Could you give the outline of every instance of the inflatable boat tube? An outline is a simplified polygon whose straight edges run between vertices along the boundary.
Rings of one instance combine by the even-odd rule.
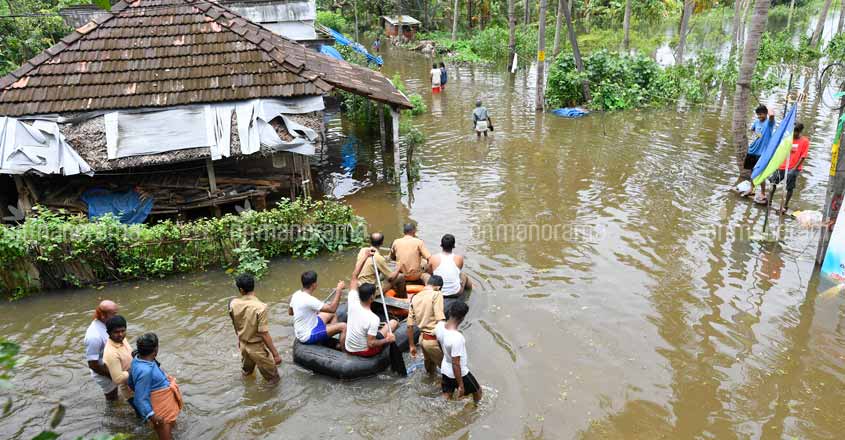
[[[293,359],[296,364],[313,372],[340,379],[354,379],[376,375],[390,366],[390,357],[387,349],[382,350],[378,355],[371,357],[354,356],[322,345],[309,345],[303,344],[296,340],[293,349]],[[403,321],[395,332],[397,347],[403,352],[409,350],[409,341],[407,337],[407,325]],[[415,328],[415,339],[419,338],[419,330]]]

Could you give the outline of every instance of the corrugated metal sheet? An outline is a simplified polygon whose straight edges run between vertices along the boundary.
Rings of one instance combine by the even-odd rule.
[[[0,115],[10,116],[141,107],[160,107],[205,102],[235,101],[260,97],[287,97],[301,95],[321,95],[336,87],[399,107],[410,108],[410,102],[380,73],[325,56],[258,26],[216,3],[199,0],[136,0],[132,3],[122,2],[114,6],[111,13],[94,19],[0,80]]]

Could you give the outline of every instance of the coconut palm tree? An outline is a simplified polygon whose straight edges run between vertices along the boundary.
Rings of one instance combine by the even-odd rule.
[[[688,32],[689,22],[695,6],[695,0],[685,0],[680,24],[679,37],[679,41],[676,52],[676,64],[679,65],[683,64],[684,59],[685,45]]]
[[[509,37],[508,47],[509,49],[508,70],[511,71],[513,70],[513,66],[514,56],[516,52],[516,48],[515,47],[516,43],[515,36],[516,22],[515,11],[515,0],[508,0],[508,15]]]
[[[568,35],[573,52],[573,55],[577,71],[582,74],[584,73],[584,68],[578,44],[576,37],[572,20],[572,16],[570,6],[568,0],[562,0],[564,4],[563,12],[567,27]],[[585,101],[589,102],[591,98],[590,94],[589,83],[585,78],[582,84],[582,89]]]
[[[735,158],[742,179],[750,179],[750,170],[744,170],[743,163],[748,149],[747,126],[747,113],[750,96],[752,77],[756,66],[760,43],[767,22],[770,0],[755,0],[754,9],[749,32],[745,42],[734,97],[732,128],[735,151]]]
[[[555,29],[553,51],[553,58],[556,58],[560,51],[560,38],[562,22],[563,14],[563,0],[558,0],[557,14],[556,16]]]
[[[811,47],[817,47],[821,39],[823,33],[826,20],[831,6],[832,0],[826,0],[824,4],[821,12],[814,32],[811,41]]]
[[[625,4],[625,8],[623,22],[623,31],[624,35],[623,42],[623,47],[626,52],[630,49],[630,30],[631,10],[632,6],[631,4],[631,0],[626,0]]]
[[[451,40],[455,42],[457,34],[457,29],[459,14],[459,0],[455,0],[454,3],[453,14],[452,31]]]
[[[536,91],[535,110],[543,110],[544,106],[545,65],[545,32],[547,0],[540,0],[538,15],[538,22],[539,26],[538,33],[538,56],[536,82]]]

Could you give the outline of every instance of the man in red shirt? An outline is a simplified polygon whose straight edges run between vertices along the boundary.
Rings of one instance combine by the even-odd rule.
[[[775,185],[783,181],[785,176],[787,191],[785,201],[781,207],[777,212],[782,215],[786,213],[788,208],[789,203],[796,185],[797,177],[803,168],[803,164],[808,154],[809,146],[809,140],[801,134],[804,128],[803,123],[796,123],[794,127],[792,147],[788,159],[780,166],[779,170],[770,177],[770,181]],[[772,188],[772,195],[774,192],[774,188]]]

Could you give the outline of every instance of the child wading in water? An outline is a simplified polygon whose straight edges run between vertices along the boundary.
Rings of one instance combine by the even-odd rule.
[[[441,363],[442,385],[442,394],[445,399],[452,399],[455,390],[459,391],[456,398],[460,399],[471,394],[476,404],[482,398],[482,388],[469,370],[465,338],[458,328],[468,312],[469,308],[465,303],[458,301],[451,305],[447,314],[447,321],[438,323],[435,329],[436,337],[442,348],[443,354],[443,359]]]

